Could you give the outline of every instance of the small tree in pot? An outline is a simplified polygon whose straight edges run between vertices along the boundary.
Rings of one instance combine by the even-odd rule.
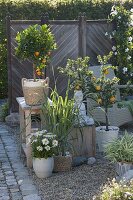
[[[112,66],[108,64],[108,62],[112,55],[112,52],[111,52],[106,56],[101,57],[99,54],[98,58],[98,62],[101,64],[100,69],[101,70],[100,73],[101,74],[99,78],[97,78],[93,75],[91,78],[91,83],[89,83],[89,86],[86,86],[86,94],[88,93],[89,95],[90,91],[90,90],[96,94],[95,100],[96,100],[98,104],[104,108],[105,115],[106,121],[106,126],[101,126],[96,128],[97,134],[97,141],[99,148],[100,152],[104,150],[104,144],[112,140],[114,135],[115,139],[118,135],[118,127],[109,126],[108,115],[108,110],[111,104],[114,104],[116,100],[115,95],[116,95],[116,91],[115,84],[117,84],[119,81],[120,80],[116,77],[115,77],[111,79],[106,76],[110,73],[111,68],[112,70],[116,70],[117,68],[116,66]]]
[[[34,26],[30,26],[26,29],[22,31],[17,33],[16,40],[18,45],[15,50],[15,52],[18,58],[19,58],[22,60],[30,59],[33,63],[33,78],[32,83],[29,83],[29,88],[34,87],[34,91],[35,89],[36,82],[41,82],[39,83],[44,85],[47,81],[43,82],[35,78],[42,78],[44,74],[43,69],[47,66],[48,62],[50,59],[51,51],[55,49],[56,47],[56,45],[53,34],[51,33],[50,28],[46,25],[41,25],[43,26],[37,25],[32,25]],[[24,93],[29,93],[29,91],[23,88]],[[31,95],[30,98],[35,100],[35,97]],[[37,83],[37,87],[40,85]],[[38,93],[38,91],[35,91],[35,93]],[[40,96],[42,92],[41,90],[40,94]]]

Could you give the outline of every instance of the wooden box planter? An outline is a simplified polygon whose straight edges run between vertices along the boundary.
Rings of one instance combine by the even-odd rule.
[[[71,132],[71,140],[70,138],[71,148],[72,146],[71,152],[73,157],[80,156],[85,156],[89,157],[93,156],[94,158],[96,150],[96,146],[95,137],[96,139],[95,126],[93,125],[89,126],[87,126],[79,128],[73,128],[73,130]]]

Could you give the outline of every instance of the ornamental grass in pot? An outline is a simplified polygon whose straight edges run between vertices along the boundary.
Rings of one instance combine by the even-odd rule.
[[[52,173],[54,166],[54,161],[53,157],[55,153],[58,146],[58,142],[56,139],[56,135],[50,132],[45,131],[47,130],[44,130],[36,132],[31,135],[30,140],[32,146],[33,164],[33,168],[37,177],[40,178],[44,178],[48,177],[52,175]]]
[[[52,92],[50,97],[52,101],[52,107],[49,101],[47,101],[44,105],[43,103],[42,112],[44,117],[46,129],[55,134],[58,141],[58,147],[54,159],[55,164],[54,165],[54,171],[56,172],[63,171],[67,171],[71,169],[72,167],[72,157],[70,153],[69,152],[71,148],[72,148],[71,143],[69,140],[69,136],[75,122],[76,116],[77,118],[78,109],[74,107],[74,99],[69,99],[68,97],[69,89],[67,89],[66,93],[64,98],[58,94],[56,87]]]
[[[22,31],[17,33],[16,40],[18,45],[15,50],[15,54],[19,59],[24,60],[29,59],[33,64],[33,79],[29,79],[23,78],[22,81],[22,86],[25,99],[27,104],[30,105],[34,105],[41,104],[45,99],[45,97],[48,93],[48,89],[49,81],[48,76],[45,80],[43,79],[44,75],[44,69],[47,66],[50,59],[51,53],[56,47],[56,45],[53,34],[51,33],[50,28],[46,25],[42,25],[42,26],[35,24],[37,25],[30,26],[26,29]]]
[[[99,150],[99,152],[103,152],[104,151],[104,147],[105,145],[118,137],[118,134],[119,128],[114,126],[109,126],[108,115],[108,108],[113,104],[116,102],[116,90],[115,83],[116,85],[119,81],[120,80],[116,77],[112,78],[113,79],[107,78],[110,69],[116,70],[117,68],[116,66],[112,66],[108,64],[108,62],[112,56],[112,52],[111,52],[106,56],[101,57],[99,54],[98,59],[98,61],[101,65],[100,72],[101,74],[99,78],[97,78],[94,76],[91,77],[91,82],[89,83],[89,87],[86,87],[86,94],[90,92],[90,91],[94,93],[95,93],[95,100],[99,105],[105,114],[105,117],[106,121],[105,126],[102,126],[96,127],[96,140]]]
[[[105,149],[106,157],[113,162],[116,163],[116,172],[117,172],[119,176],[121,176],[127,171],[131,169],[133,165],[133,135],[129,134],[126,131],[124,135],[124,136],[115,140],[106,146]]]

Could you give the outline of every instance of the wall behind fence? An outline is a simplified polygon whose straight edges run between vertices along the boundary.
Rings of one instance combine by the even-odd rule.
[[[62,75],[59,75],[58,70],[57,71],[58,66],[64,67],[66,64],[68,58],[75,59],[79,56],[83,57],[87,55],[91,57],[90,63],[93,65],[97,64],[96,56],[99,54],[103,55],[108,53],[111,50],[112,44],[111,40],[106,37],[105,34],[106,31],[112,31],[112,24],[108,25],[107,20],[87,21],[84,16],[80,16],[78,20],[63,20],[53,21],[43,18],[41,20],[27,21],[10,20],[10,17],[7,18],[8,48],[8,89],[9,103],[11,112],[18,112],[18,106],[16,101],[16,97],[23,96],[21,84],[21,80],[23,77],[28,78],[32,78],[32,62],[28,61],[21,62],[14,54],[14,50],[17,45],[15,39],[17,32],[25,29],[30,25],[47,23],[50,24],[51,30],[55,37],[57,44],[57,49],[52,53],[52,57],[51,62],[46,71],[46,76],[50,76],[50,87],[54,87],[55,82],[56,80],[58,90],[61,95],[64,95],[67,85],[67,78]]]

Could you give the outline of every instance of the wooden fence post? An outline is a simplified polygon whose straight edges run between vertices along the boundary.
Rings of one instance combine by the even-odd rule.
[[[45,13],[43,13],[41,17],[41,25],[47,24],[48,26],[49,24],[49,17],[48,13],[43,14]]]
[[[49,17],[48,13],[44,13],[46,14],[42,13],[41,20],[41,26],[45,24],[49,25]],[[44,72],[44,76],[46,79],[48,72],[47,74],[47,70],[45,66]],[[48,65],[49,65],[49,64],[48,63]]]
[[[11,60],[11,30],[10,28],[11,24],[10,20],[11,22],[11,18],[9,14],[6,16],[6,27],[7,43],[7,59],[8,75],[8,99],[9,107],[9,111],[11,114],[12,106],[12,75]]]
[[[85,13],[81,14],[80,12],[79,17],[79,57],[85,57],[86,55],[86,18]]]

